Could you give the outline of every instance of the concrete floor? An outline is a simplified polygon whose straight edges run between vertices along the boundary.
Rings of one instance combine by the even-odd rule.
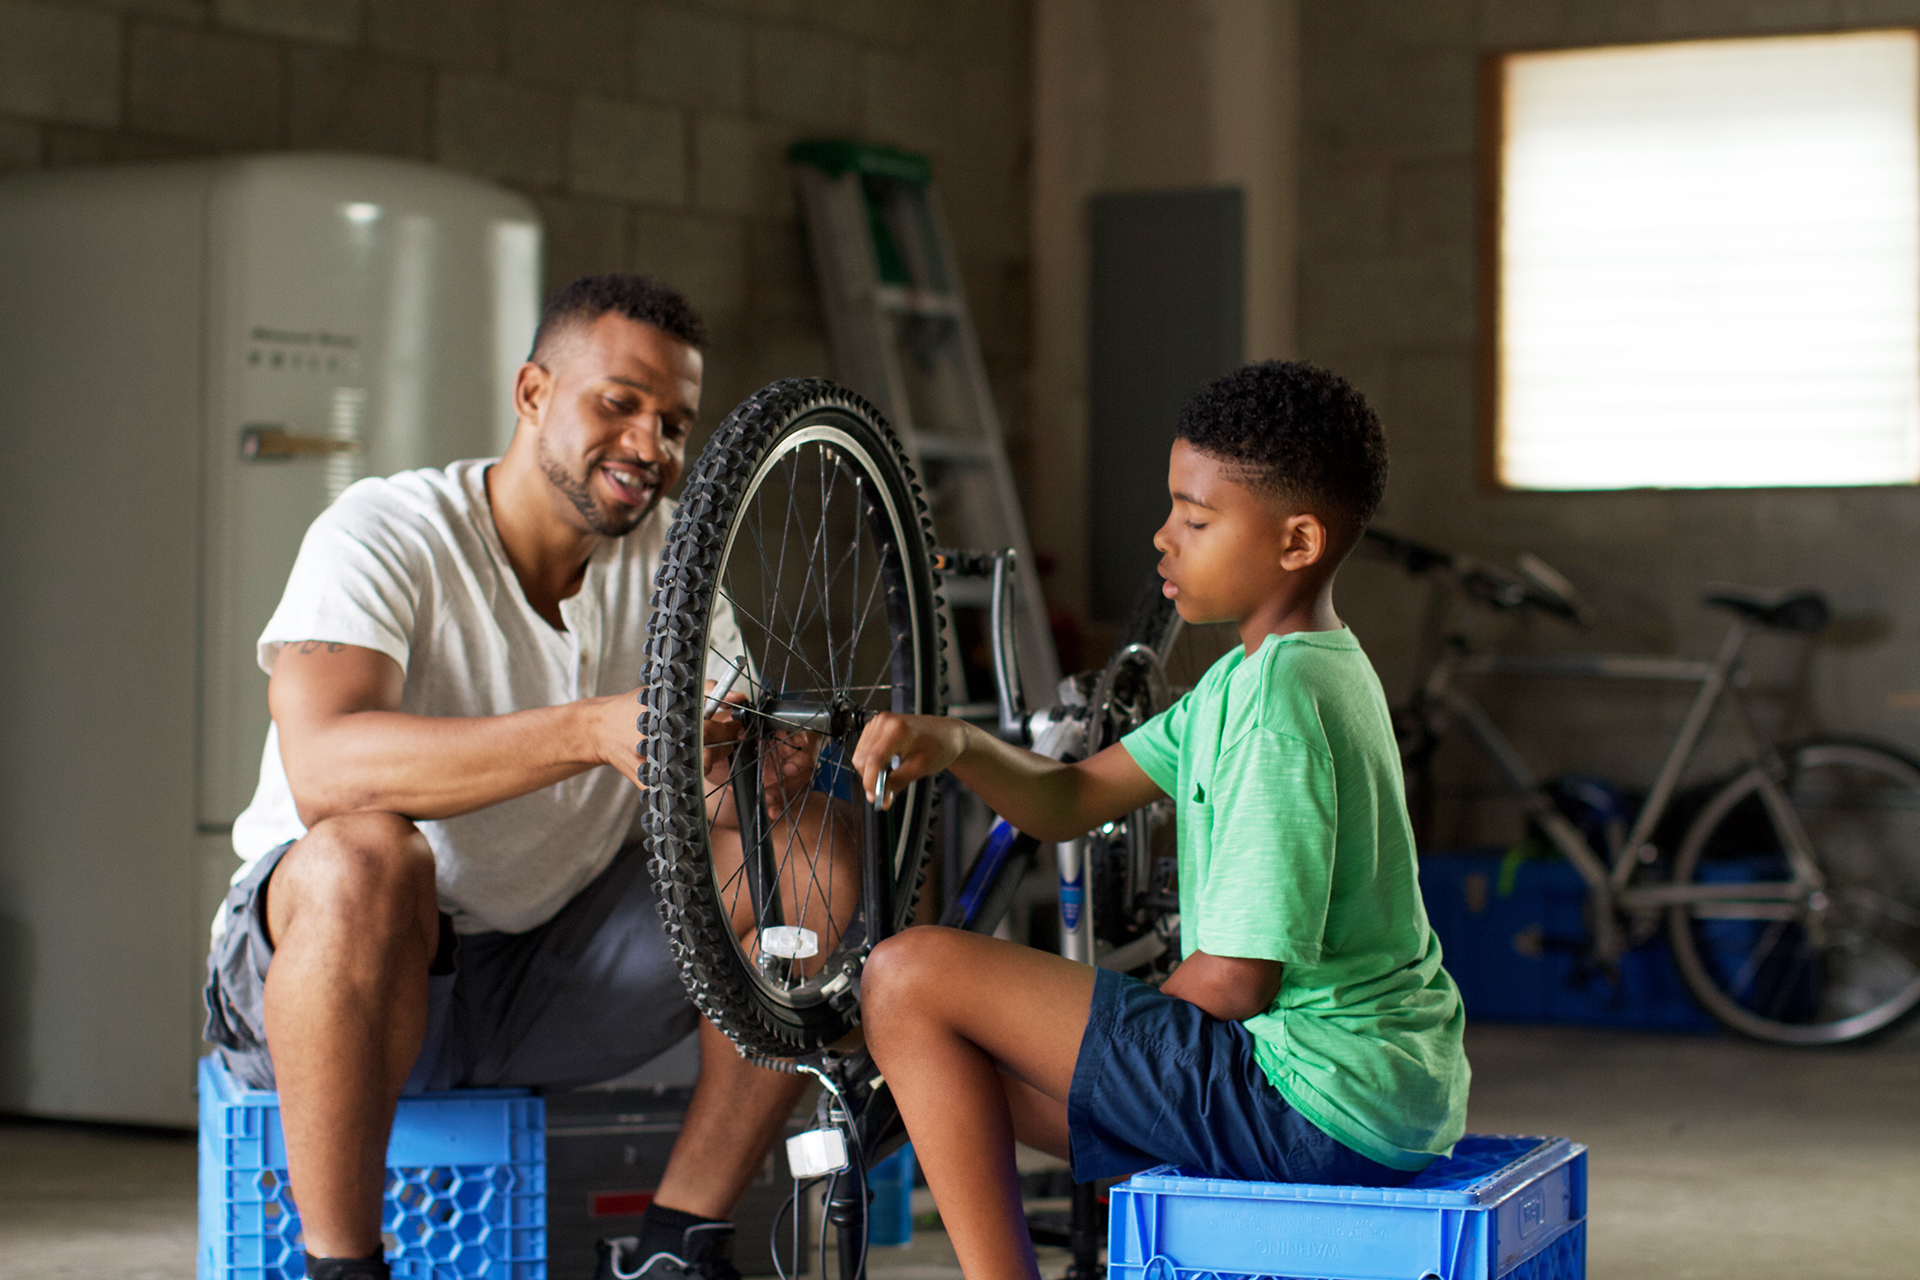
[[[1920,1276],[1920,1028],[1874,1048],[1830,1053],[1776,1050],[1731,1039],[1657,1036],[1573,1029],[1478,1026],[1468,1036],[1475,1074],[1470,1127],[1476,1131],[1565,1134],[1591,1146],[1590,1277],[1599,1280],[1900,1280]],[[190,1137],[75,1126],[0,1122],[0,1280],[186,1279],[194,1274],[194,1147]],[[944,1235],[922,1231],[911,1249],[878,1251],[870,1262],[874,1280],[956,1280],[959,1273]],[[1064,1265],[1051,1254],[1043,1270],[1057,1276]]]

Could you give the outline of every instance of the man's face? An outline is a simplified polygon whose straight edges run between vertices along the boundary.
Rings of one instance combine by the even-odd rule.
[[[1235,466],[1200,451],[1184,440],[1175,440],[1169,460],[1170,514],[1154,538],[1154,547],[1163,554],[1157,570],[1165,580],[1163,589],[1184,621],[1193,624],[1242,621],[1273,595],[1286,572],[1282,564],[1288,545],[1287,517],[1275,501],[1242,484]]]
[[[683,468],[686,439],[696,415],[701,391],[702,357],[697,350],[652,326],[611,312],[558,336],[541,364],[523,369],[523,416],[533,419],[539,466],[584,530],[607,537],[620,537],[633,530],[677,481]]]

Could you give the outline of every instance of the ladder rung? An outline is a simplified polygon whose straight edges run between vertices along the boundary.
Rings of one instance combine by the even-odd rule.
[[[995,451],[987,441],[971,439],[944,432],[914,432],[913,437],[913,450],[924,460],[977,465],[989,465],[995,460]]]
[[[954,318],[960,315],[960,303],[954,295],[929,290],[895,285],[878,285],[874,291],[875,304],[883,311],[900,315]]]
[[[970,578],[948,578],[943,581],[941,591],[948,606],[967,607],[986,607],[991,603],[992,584],[990,579]]]

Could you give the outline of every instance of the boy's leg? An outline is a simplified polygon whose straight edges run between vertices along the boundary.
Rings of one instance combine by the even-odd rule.
[[[1064,1108],[1091,1005],[1095,971],[1088,966],[1002,941],[952,929],[914,928],[879,945],[862,974],[862,1005],[868,1046],[894,1094],[968,1280],[1038,1278],[1022,1208],[1013,1151],[1016,1136],[1047,1147],[1065,1139]]]

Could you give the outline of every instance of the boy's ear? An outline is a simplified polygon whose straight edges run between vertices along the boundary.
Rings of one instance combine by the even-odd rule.
[[[1281,544],[1280,566],[1290,572],[1299,572],[1321,561],[1327,553],[1329,542],[1329,530],[1320,517],[1309,512],[1300,512],[1284,517]]]

